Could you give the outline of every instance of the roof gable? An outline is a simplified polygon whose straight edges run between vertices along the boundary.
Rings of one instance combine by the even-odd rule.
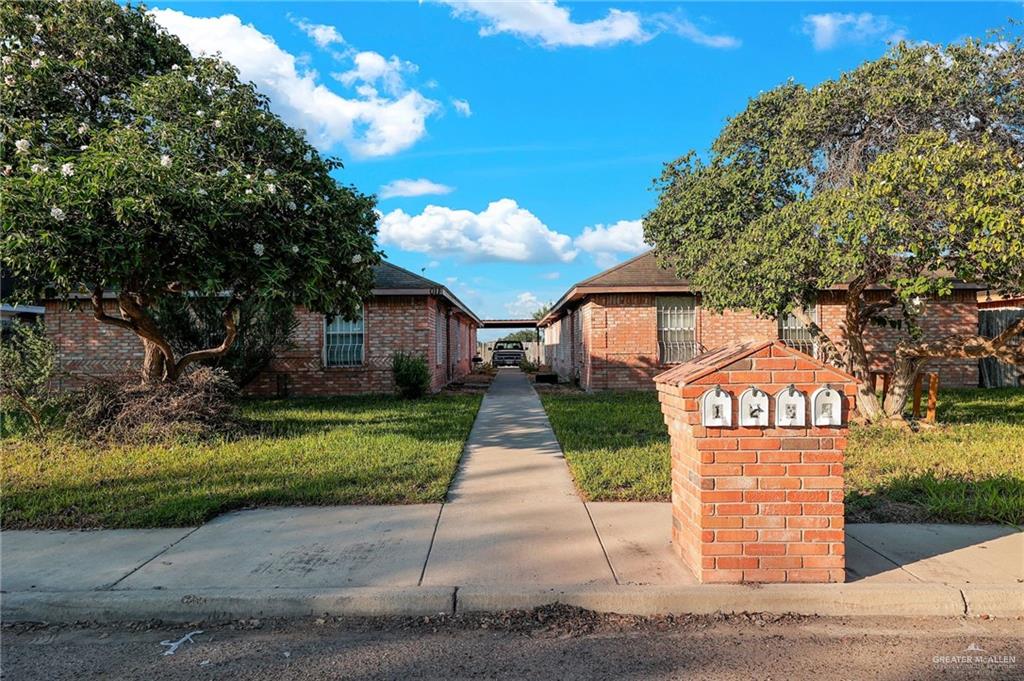
[[[383,261],[374,267],[375,288],[384,289],[411,289],[444,288],[441,284],[416,274],[410,271],[385,261]]]
[[[663,268],[659,265],[652,249],[580,282],[575,286],[582,288],[624,286],[676,286],[689,291],[689,285],[687,281],[676,276],[673,271]]]

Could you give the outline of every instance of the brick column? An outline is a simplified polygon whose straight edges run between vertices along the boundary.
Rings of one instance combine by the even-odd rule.
[[[706,353],[655,378],[671,442],[673,523],[672,540],[677,553],[701,582],[844,582],[844,534],[843,465],[850,411],[855,403],[856,379],[776,341],[743,344]],[[808,403],[813,392],[826,384],[843,394],[842,426],[814,427],[808,412],[804,427],[775,427],[775,395],[791,385],[806,394]],[[699,399],[716,385],[732,396],[733,413],[730,427],[703,427]],[[740,427],[738,408],[741,392],[753,386],[769,395],[768,427]]]

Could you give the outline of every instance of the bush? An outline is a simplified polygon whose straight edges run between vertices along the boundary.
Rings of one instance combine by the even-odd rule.
[[[519,367],[523,372],[528,373],[537,373],[540,367],[539,363],[533,361],[529,359],[524,357],[521,361]]]
[[[175,382],[142,384],[135,379],[129,382],[98,382],[89,390],[80,393],[77,407],[68,417],[64,427],[71,434],[101,442],[136,444],[181,440],[204,440],[239,431],[242,423],[236,408],[237,386],[223,370],[200,366]]]
[[[42,322],[28,322],[14,321],[8,337],[4,338],[0,351],[0,410],[5,414],[18,415],[27,419],[36,435],[42,437],[49,422],[55,397],[50,385],[55,373],[55,347],[46,335]]]
[[[424,357],[399,352],[393,355],[393,369],[395,382],[400,395],[407,398],[418,398],[428,393],[430,389],[431,377],[427,361]]]

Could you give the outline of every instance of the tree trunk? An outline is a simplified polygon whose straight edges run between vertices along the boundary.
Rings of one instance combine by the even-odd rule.
[[[862,336],[864,327],[860,296],[868,284],[866,280],[859,278],[851,282],[847,294],[844,327],[851,372],[859,380],[857,396],[857,410],[866,422],[876,422],[882,419],[884,415],[881,403],[876,394],[874,383],[871,379],[870,365]]]
[[[144,351],[143,363],[141,372],[143,383],[153,383],[163,381],[167,378],[167,362],[164,353],[157,344],[144,338],[142,340]]]
[[[891,419],[903,419],[904,411],[917,377],[923,365],[923,361],[907,358],[899,359],[895,361],[894,373],[883,406],[884,415]]]

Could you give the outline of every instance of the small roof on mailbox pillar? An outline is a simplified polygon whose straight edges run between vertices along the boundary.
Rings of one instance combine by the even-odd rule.
[[[679,386],[693,384],[715,372],[728,369],[731,365],[767,350],[766,357],[792,357],[814,364],[814,370],[830,371],[834,373],[836,382],[857,382],[856,378],[841,369],[828,365],[777,340],[765,340],[748,342],[720,347],[701,354],[654,377],[655,383]]]

